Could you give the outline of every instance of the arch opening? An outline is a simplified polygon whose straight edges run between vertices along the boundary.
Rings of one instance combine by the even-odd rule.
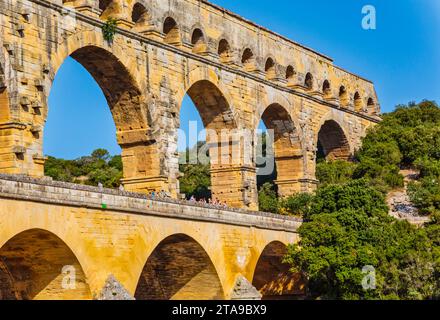
[[[214,300],[224,299],[223,289],[219,278],[215,268],[208,255],[199,243],[189,236],[182,234],[177,234],[167,238],[160,243],[149,257],[143,269],[136,289],[135,296],[137,300]]]
[[[181,39],[180,30],[177,23],[173,18],[169,17],[167,17],[164,22],[163,29],[164,37],[165,35],[164,40],[167,44],[175,45],[177,45],[181,44]]]
[[[361,96],[359,92],[355,92],[354,97],[354,103],[355,111],[359,111],[358,112],[362,111],[363,106],[362,105],[362,100]]]
[[[375,102],[373,98],[369,97],[367,103],[367,107],[369,112],[373,114],[374,113],[376,112],[376,106]]]
[[[111,113],[109,117],[101,111],[90,110],[88,115],[105,116],[106,118],[95,120],[104,122],[94,125],[86,119],[84,123],[89,123],[91,131],[95,131],[100,143],[103,142],[112,148],[116,154],[122,150],[122,159],[123,175],[125,179],[147,175],[156,176],[153,172],[149,171],[157,159],[150,154],[157,146],[147,140],[148,124],[148,112],[144,97],[130,73],[116,56],[102,48],[95,46],[86,46],[76,50],[69,55],[84,68],[93,79],[90,84],[97,84],[96,89],[80,91],[76,93],[78,97],[82,97],[84,102],[86,98],[97,104],[107,104]],[[102,148],[102,144],[97,146],[91,137],[85,137],[82,145],[78,142],[76,128],[72,129],[72,121],[66,125],[67,129],[58,125],[65,120],[64,115],[55,111],[57,106],[50,107],[49,115],[44,115],[48,120],[47,128],[52,128],[44,132],[45,140],[50,139],[59,144],[63,144],[61,140],[63,136],[74,140],[77,150],[82,150],[88,146],[94,146],[88,152],[98,148]],[[64,96],[71,94],[65,92],[71,85],[71,81],[84,81],[84,77],[70,67],[69,72],[69,82],[52,88],[49,100],[51,104],[53,95],[59,96],[54,103],[72,106],[68,112],[72,117],[78,117],[78,110],[85,107],[74,108],[71,104],[62,102],[62,95],[53,91],[56,87]],[[115,179],[103,182],[108,187],[117,187],[121,182],[115,171]],[[120,148],[113,148],[114,139],[108,139],[116,136],[116,141]],[[101,100],[97,98],[96,94],[100,95],[100,89],[105,99]],[[68,157],[71,158],[85,156],[86,153]],[[58,134],[56,138],[50,138],[49,135],[54,136],[53,131]],[[144,158],[145,162],[137,162],[137,158]],[[70,154],[75,154],[69,149],[64,150]],[[110,132],[106,130],[113,130],[113,136]],[[145,138],[137,138],[143,134]],[[52,118],[53,111],[56,116]],[[65,140],[64,145],[68,145]]]
[[[191,102],[194,104],[194,110],[186,110],[195,117],[186,120],[196,121],[199,115],[201,120],[195,123],[196,127],[203,126],[204,130],[197,132],[198,136],[198,141],[185,141],[190,143],[185,146],[186,152],[183,165],[181,162],[180,169],[184,174],[179,178],[181,191],[184,191],[182,197],[189,199],[194,198],[199,201],[206,202],[212,202],[216,204],[226,205],[227,200],[224,196],[228,193],[224,191],[225,186],[217,183],[221,183],[221,175],[226,175],[229,173],[224,171],[212,175],[212,171],[221,168],[226,168],[233,163],[234,149],[232,141],[235,136],[237,126],[234,115],[228,101],[220,90],[211,82],[207,80],[202,80],[195,83],[187,90],[186,103]],[[181,123],[181,129],[185,128],[189,129],[190,125],[184,122],[183,117],[188,115],[181,110],[180,115]],[[203,170],[198,173],[197,179],[194,175],[194,170]],[[195,179],[199,185],[193,186]],[[198,167],[192,167],[197,163]],[[232,202],[227,204],[232,206]]]
[[[298,130],[288,112],[284,107],[278,104],[271,104],[264,112],[261,117],[261,121],[264,123],[264,127],[267,128],[265,145],[266,143],[265,154],[266,160],[263,169],[259,168],[258,181],[259,188],[265,183],[275,183],[278,194],[282,197],[292,195],[300,191],[299,178],[300,180],[303,170],[303,160],[300,135]]]
[[[339,93],[339,99],[341,106],[347,106],[349,102],[348,94],[346,89],[345,86],[340,86]]]
[[[9,240],[0,250],[0,300],[88,300],[92,298],[85,274],[78,260],[68,246],[59,238],[52,233],[41,229],[32,229],[21,233]]]
[[[287,79],[289,83],[293,83],[295,74],[296,74],[295,71],[294,67],[291,65],[289,65],[286,70],[286,79]]]
[[[274,241],[266,246],[261,255],[257,263],[252,283],[255,288],[261,292],[263,300],[292,300],[302,298],[305,294],[305,290],[304,281],[301,275],[290,272],[289,265],[282,262],[284,257],[287,253],[287,248],[282,242]]]
[[[327,99],[331,97],[331,86],[329,81],[327,80],[326,79],[323,83],[322,91],[323,93],[324,99],[325,97]]]
[[[340,126],[336,121],[332,120],[327,120],[322,126],[319,132],[318,137],[318,152],[321,152],[323,156],[327,161],[344,160],[350,160],[351,154],[349,143],[347,138],[344,132]]]
[[[207,46],[206,48],[206,43],[204,34],[202,30],[198,28],[196,28],[193,32],[192,34],[191,43],[193,47],[192,51],[195,53],[201,53],[206,52]]]
[[[99,0],[99,8],[102,12],[103,14],[110,6],[110,4],[114,1],[112,0]]]
[[[133,23],[135,23],[135,24],[134,28],[145,27],[149,22],[150,18],[149,13],[145,6],[138,2],[134,4],[132,11],[132,16],[131,18]]]
[[[232,57],[231,48],[229,42],[225,39],[221,39],[223,40],[220,40],[218,48],[218,54],[221,62],[223,63],[227,63],[231,61]]]
[[[313,75],[309,72],[308,72],[305,77],[304,85],[307,90],[312,90],[313,88],[313,84],[314,80]]]
[[[251,49],[250,48],[246,48],[243,53],[241,61],[244,68],[248,71],[252,71],[255,69],[256,65],[256,60],[254,55]]]
[[[274,61],[272,58],[268,58],[266,61],[265,66],[266,79],[274,79],[276,76],[275,62]]]

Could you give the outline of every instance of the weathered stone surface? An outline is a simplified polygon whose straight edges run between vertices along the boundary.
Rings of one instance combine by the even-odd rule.
[[[106,281],[104,286],[102,290],[97,298],[97,300],[135,300],[133,296],[130,295],[130,294],[123,286],[113,275],[110,275],[108,279]]]
[[[112,289],[117,289],[117,299],[122,292],[118,284],[107,281],[111,274],[133,298],[142,299],[230,299],[239,273],[260,286],[285,283],[277,280],[280,266],[271,274],[260,274],[267,260],[274,266],[281,263],[283,252],[266,248],[285,246],[298,241],[298,229],[301,224],[299,219],[258,212],[251,212],[240,209],[222,209],[171,200],[149,199],[146,195],[52,181],[48,179],[35,179],[25,176],[0,175],[0,296],[12,299],[89,299],[100,296],[104,287],[108,289],[102,295],[112,298]],[[70,275],[74,275],[75,288],[64,288],[62,283]],[[281,295],[289,290],[280,290]]]
[[[210,154],[218,154],[229,160],[218,164],[212,163],[212,191],[214,197],[235,207],[257,210],[256,166],[254,154],[256,146],[253,133],[262,118],[275,133],[275,149],[280,195],[311,191],[316,187],[315,164],[318,139],[330,159],[348,158],[358,146],[367,128],[377,123],[380,109],[373,83],[335,66],[331,58],[296,43],[203,0],[153,1],[121,0],[96,1],[82,0],[2,0],[0,15],[0,172],[40,177],[44,175],[43,137],[33,129],[44,127],[48,112],[48,97],[57,71],[68,56],[73,57],[91,73],[105,94],[117,128],[117,141],[121,145],[124,170],[123,182],[127,190],[144,193],[165,190],[175,198],[179,197],[177,139],[180,105],[186,93],[192,98],[199,111],[205,126],[218,134],[224,129],[248,129],[250,133],[242,133],[240,139],[229,137],[231,148],[218,152],[219,147],[211,140]],[[103,39],[101,25],[110,17],[117,19],[119,27],[112,42]],[[13,152],[17,144],[25,149],[24,153]],[[238,161],[229,161],[238,154]]]
[[[231,300],[261,300],[262,296],[262,295],[244,276],[240,275],[237,279],[231,296]]]

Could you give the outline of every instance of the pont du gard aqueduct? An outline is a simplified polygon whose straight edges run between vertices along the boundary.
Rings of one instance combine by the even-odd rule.
[[[291,298],[302,294],[304,288],[300,276],[292,274],[281,261],[287,245],[298,241],[297,230],[301,223],[299,219],[258,212],[258,203],[253,139],[230,135],[216,141],[208,141],[212,155],[221,143],[241,156],[238,162],[211,162],[212,195],[229,205],[230,210],[180,201],[177,141],[181,103],[185,95],[189,95],[199,112],[206,128],[216,132],[248,129],[253,133],[261,120],[274,132],[274,148],[277,171],[277,184],[280,197],[316,189],[315,166],[319,143],[328,159],[348,159],[359,146],[368,128],[379,122],[380,108],[373,83],[334,65],[332,59],[251,22],[235,14],[203,0],[0,0],[0,299],[234,299]],[[58,69],[69,56],[79,62],[93,76],[105,95],[117,129],[116,139],[122,150],[124,191],[98,188],[53,181],[44,177],[43,133],[48,112],[48,97]],[[110,20],[118,22],[113,39],[105,39],[102,27]],[[165,190],[172,197],[167,200],[151,200],[147,193]]]

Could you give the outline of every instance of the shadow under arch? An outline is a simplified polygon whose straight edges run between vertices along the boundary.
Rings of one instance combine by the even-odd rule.
[[[65,242],[51,232],[41,229],[29,229],[18,234],[7,241],[0,249],[0,300],[91,300],[92,296],[84,271],[75,255]]]
[[[259,258],[255,268],[252,284],[263,295],[262,300],[288,300],[301,298],[304,294],[304,283],[301,275],[292,273],[288,264],[284,264],[282,261],[284,257],[287,253],[287,249],[286,245],[278,241],[273,241],[266,246],[262,252]]]
[[[213,300],[224,299],[224,294],[221,282],[216,269],[206,251],[196,240],[184,234],[176,234],[168,237],[159,243],[148,259],[142,271],[135,293],[135,299],[140,300]]]
[[[319,132],[317,138],[316,145],[322,157],[329,161],[342,160],[350,160],[352,154],[351,149],[348,138],[344,130],[338,122],[331,119],[329,119],[324,121],[320,127]]]

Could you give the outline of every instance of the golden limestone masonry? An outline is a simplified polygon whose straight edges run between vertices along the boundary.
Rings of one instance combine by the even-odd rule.
[[[367,129],[379,121],[380,107],[373,83],[334,65],[331,58],[283,37],[204,0],[0,0],[0,174],[0,298],[103,299],[114,297],[134,297],[140,299],[190,298],[259,298],[260,292],[263,296],[294,295],[301,291],[300,279],[293,279],[279,262],[287,244],[296,241],[299,222],[286,218],[238,210],[205,209],[176,202],[149,202],[141,194],[164,190],[176,199],[180,196],[177,139],[181,103],[187,93],[193,100],[207,129],[218,134],[216,139],[209,137],[213,197],[237,209],[258,210],[256,175],[255,137],[221,132],[255,132],[261,119],[273,131],[278,190],[281,196],[311,191],[316,187],[315,168],[318,140],[328,159],[348,159],[359,146]],[[69,56],[83,65],[99,84],[106,98],[117,128],[116,139],[122,149],[124,189],[135,194],[120,195],[48,181],[44,176],[43,134],[48,111],[48,97],[58,69]],[[104,39],[102,28],[109,18],[116,19],[117,27],[112,39]],[[73,269],[76,276],[76,289],[62,289],[65,278]]]

